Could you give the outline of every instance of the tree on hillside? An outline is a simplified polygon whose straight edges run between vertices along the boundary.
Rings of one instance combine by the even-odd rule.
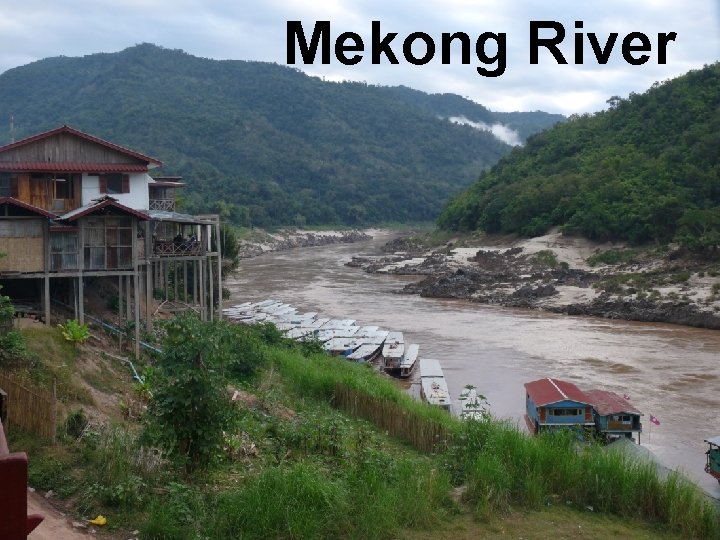
[[[170,456],[183,466],[188,474],[211,463],[222,447],[224,430],[230,425],[232,408],[225,389],[224,368],[231,363],[233,351],[233,334],[227,323],[205,323],[192,315],[183,315],[165,324],[166,337],[154,384],[148,413],[148,428],[146,432],[150,439],[164,448]]]

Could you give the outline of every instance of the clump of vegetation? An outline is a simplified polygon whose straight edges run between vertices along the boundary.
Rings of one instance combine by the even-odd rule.
[[[557,256],[552,250],[541,250],[532,255],[531,260],[535,263],[548,268],[556,268],[562,264],[558,261]]]
[[[9,297],[0,294],[0,365],[8,365],[24,359],[27,351],[21,334],[13,329],[13,322],[15,309]]]
[[[65,340],[74,344],[80,344],[86,341],[90,337],[90,333],[87,324],[80,324],[76,319],[69,319],[64,325],[60,324],[57,326],[61,329],[62,335]]]
[[[610,249],[595,253],[586,259],[587,262],[592,268],[600,264],[611,265],[616,265],[628,263],[634,261],[638,256],[638,250],[632,249]]]

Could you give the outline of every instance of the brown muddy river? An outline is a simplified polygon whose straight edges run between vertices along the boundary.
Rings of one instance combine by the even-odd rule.
[[[388,238],[387,233],[380,233],[370,242],[293,250],[242,261],[239,270],[227,277],[226,285],[233,293],[226,305],[271,298],[291,304],[300,311],[314,311],[336,318],[352,318],[361,323],[404,332],[406,342],[419,343],[421,356],[440,359],[454,400],[465,384],[473,384],[486,396],[494,416],[513,419],[524,430],[524,383],[546,376],[570,380],[583,389],[594,387],[629,395],[633,404],[644,413],[642,445],[654,452],[665,466],[682,470],[714,497],[720,497],[720,485],[704,472],[706,438],[720,434],[720,332],[669,325],[564,316],[535,311],[477,305],[464,301],[428,299],[393,293],[417,277],[373,275],[343,265],[355,254],[376,254]],[[650,425],[650,414],[658,418],[660,426]]]

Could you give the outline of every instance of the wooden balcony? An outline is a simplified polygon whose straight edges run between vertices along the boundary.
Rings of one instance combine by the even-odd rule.
[[[182,242],[157,240],[153,242],[153,253],[155,256],[166,257],[177,257],[202,256],[206,253],[201,242],[192,240]]]
[[[175,198],[165,198],[161,199],[151,198],[149,201],[149,210],[168,211],[175,211]]]

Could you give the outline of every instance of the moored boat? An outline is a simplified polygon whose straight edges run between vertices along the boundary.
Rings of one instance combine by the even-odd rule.
[[[709,444],[709,448],[706,452],[707,460],[705,471],[720,482],[720,435],[706,440],[704,441]]]
[[[486,417],[487,413],[486,401],[484,396],[479,395],[475,386],[473,385],[466,385],[459,397],[460,405],[460,419],[482,420]]]
[[[448,389],[439,360],[422,358],[420,361],[420,379],[421,386],[420,391],[422,399],[431,405],[437,406],[448,411],[451,411],[451,402]]]
[[[401,361],[405,352],[404,338],[402,332],[389,332],[382,349],[383,364],[382,364],[385,371],[399,371]]]
[[[413,370],[416,364],[419,352],[419,344],[410,344],[406,349],[405,354],[404,354],[400,363],[400,372],[399,374],[401,378],[405,378],[409,377]]]

